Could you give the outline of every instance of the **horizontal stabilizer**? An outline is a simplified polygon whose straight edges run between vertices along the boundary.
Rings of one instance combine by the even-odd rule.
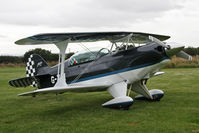
[[[42,84],[41,81],[43,82],[43,81],[45,82],[46,80],[50,80],[51,75],[47,74],[43,75],[33,76],[21,78],[11,80],[8,82],[10,86],[17,87],[24,87],[31,86],[34,84],[32,83],[37,84],[38,84],[37,88],[40,89],[46,87],[46,84]]]
[[[42,89],[39,89],[32,91],[20,94],[18,95],[21,96],[25,96],[38,94],[47,93],[57,93],[57,94],[69,91],[76,91],[80,90],[83,91],[81,90],[89,91],[99,89],[105,89],[109,87],[111,85],[102,84],[96,85],[98,84],[92,85],[93,84],[88,84],[86,85],[78,86],[72,85],[60,87],[59,86],[55,87],[51,87]]]
[[[26,78],[22,78],[14,79],[9,81],[9,85],[13,86],[14,87],[26,87],[32,85],[32,81],[33,83],[35,81],[34,77],[24,77]]]

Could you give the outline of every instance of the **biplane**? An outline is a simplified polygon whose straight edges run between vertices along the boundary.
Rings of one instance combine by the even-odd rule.
[[[32,96],[34,97],[39,94],[44,94],[48,93],[61,94],[68,91],[80,92],[97,91],[102,91],[107,90],[114,98],[101,105],[104,107],[123,109],[127,109],[132,105],[133,101],[129,94],[133,91],[139,94],[134,99],[144,99],[154,101],[159,101],[164,95],[164,91],[157,89],[153,89],[149,90],[146,85],[149,78],[163,74],[160,70],[163,67],[170,61],[171,57],[175,55],[186,59],[191,60],[191,56],[182,51],[185,46],[180,46],[176,47],[168,44],[165,41],[171,37],[169,36],[161,35],[137,32],[87,32],[83,33],[50,33],[34,35],[14,42],[19,45],[37,45],[52,44],[56,45],[59,50],[59,57],[58,64],[52,67],[48,66],[45,60],[40,56],[36,54],[32,54],[27,60],[26,69],[26,73],[27,77],[10,80],[9,85],[16,87],[23,87],[32,86],[37,88],[32,91],[20,94],[18,96]],[[65,59],[65,52],[69,43],[74,44],[74,43],[93,42],[97,41],[108,41],[112,44],[110,48],[100,48],[88,49],[76,53],[66,60]]]

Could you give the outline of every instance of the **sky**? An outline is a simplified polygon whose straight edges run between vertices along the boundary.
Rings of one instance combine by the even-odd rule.
[[[41,33],[87,32],[108,31],[124,31],[145,32],[172,36],[167,42],[175,42],[186,46],[199,47],[199,39],[198,35],[199,31],[199,0],[122,0],[69,0],[4,0],[0,0],[0,55],[15,55],[17,56],[22,55],[30,49],[39,48],[43,48],[49,50],[54,53],[58,53],[57,49],[54,45],[20,46],[15,44],[14,42],[22,38]],[[70,44],[67,50],[76,52],[82,48],[77,44]],[[108,46],[104,41],[94,45],[98,45],[102,43]],[[93,46],[91,43],[87,47]]]

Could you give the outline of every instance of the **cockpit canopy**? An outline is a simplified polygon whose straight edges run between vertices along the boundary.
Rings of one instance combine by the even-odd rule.
[[[76,53],[72,56],[70,57],[68,65],[71,66],[84,63],[92,61],[96,59],[109,53],[111,52],[106,48],[89,48],[91,49],[87,49]]]

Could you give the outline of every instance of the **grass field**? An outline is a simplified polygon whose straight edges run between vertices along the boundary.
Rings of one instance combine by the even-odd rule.
[[[102,133],[106,132],[121,133],[130,133],[128,132],[140,133],[199,133],[199,68],[173,69],[163,69],[166,73],[163,75],[150,79],[147,86],[152,89],[162,89],[165,93],[165,95],[160,102],[138,101],[135,100],[133,105],[127,111],[109,109],[101,107],[101,104],[111,99],[111,95],[106,92],[76,93],[65,93],[60,96],[58,101],[55,95],[45,95],[34,98],[30,97],[18,97],[17,94],[31,90],[33,88],[19,88],[17,89],[9,86],[8,81],[13,78],[25,76],[25,68],[21,67],[14,67],[10,68],[0,68],[0,132],[3,133],[46,133],[57,133],[61,132],[66,133],[85,133],[89,132],[94,133]],[[131,97],[135,97],[135,93],[131,93]]]

